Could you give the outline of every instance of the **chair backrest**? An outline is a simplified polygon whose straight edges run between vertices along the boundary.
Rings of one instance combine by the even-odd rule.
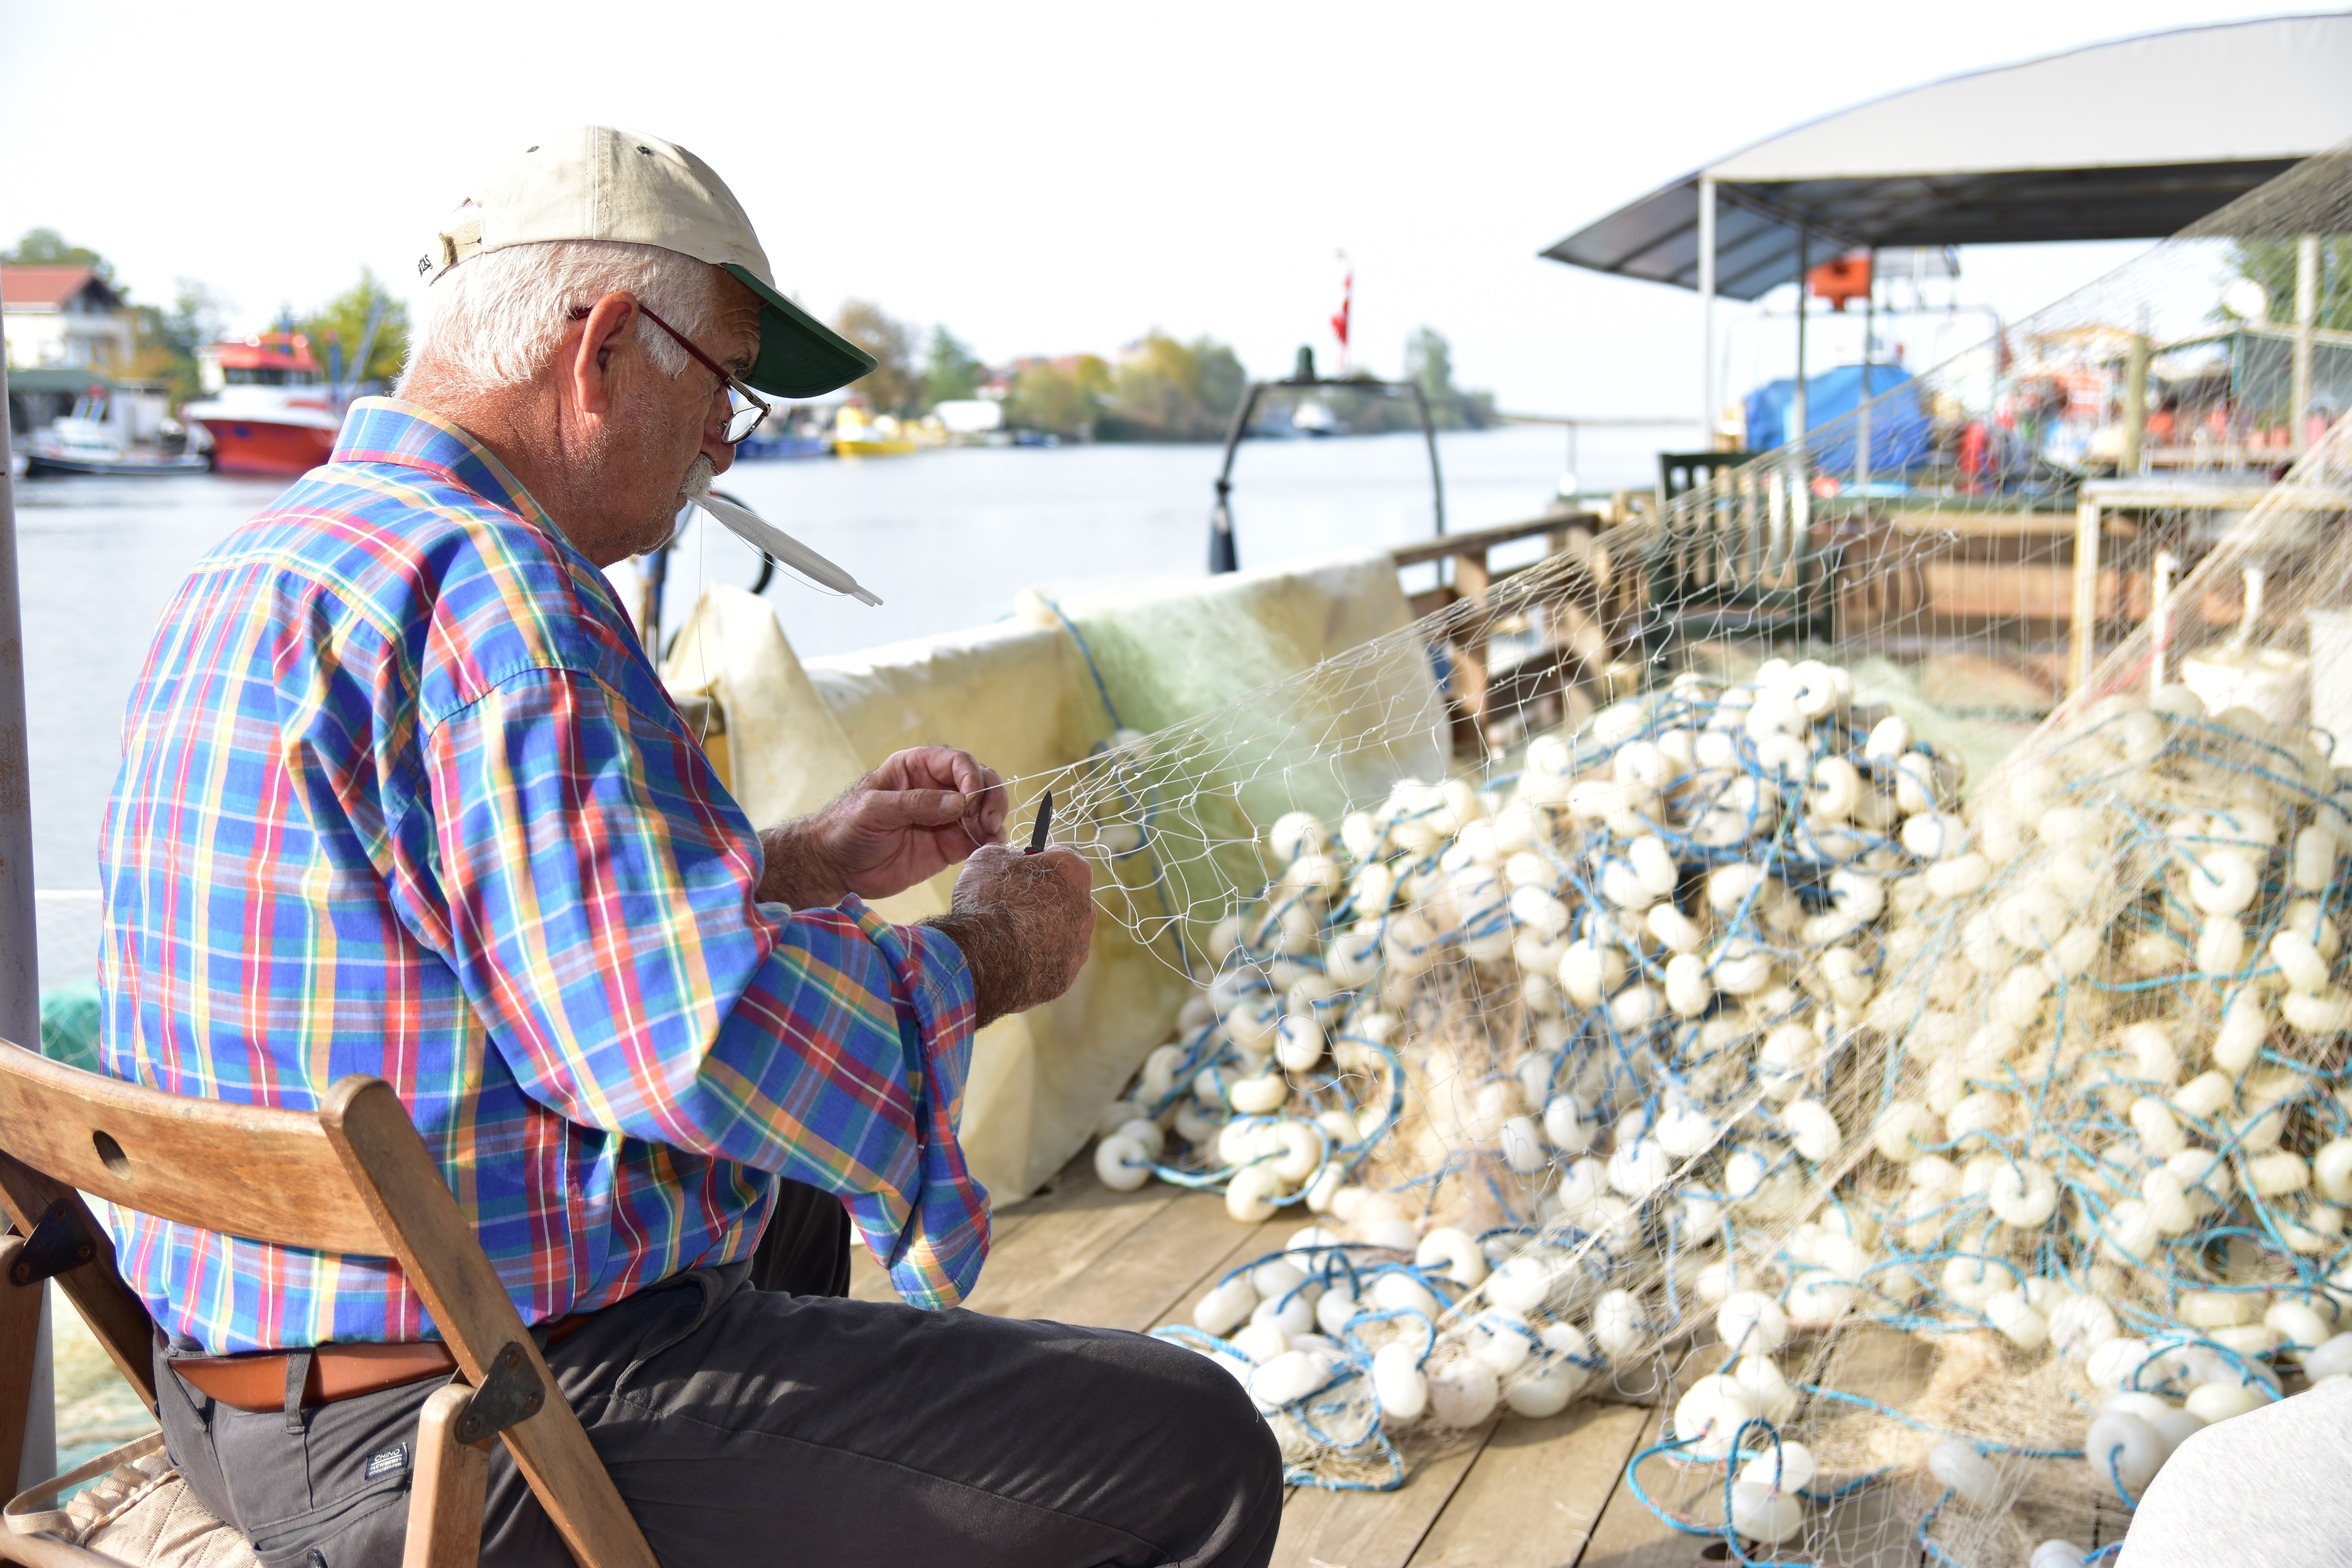
[[[390,1257],[396,1249],[355,1187],[318,1115],[173,1095],[57,1063],[28,1050],[0,1049],[0,1148],[36,1168],[119,1205],[226,1235],[331,1253]]]
[[[479,1387],[509,1346],[518,1346],[547,1394],[533,1415],[499,1434],[574,1557],[589,1568],[656,1568],[655,1560],[436,1163],[394,1090],[379,1079],[352,1074],[332,1084],[316,1113],[268,1110],[177,1096],[68,1067],[0,1039],[0,1147],[16,1163],[129,1207],[227,1234],[298,1247],[396,1258],[469,1383]],[[91,1260],[58,1278],[61,1284],[97,1269],[121,1293],[110,1248],[100,1247]],[[21,1223],[27,1217],[12,1184],[8,1198]]]

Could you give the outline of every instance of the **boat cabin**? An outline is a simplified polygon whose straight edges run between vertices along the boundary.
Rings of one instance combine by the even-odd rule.
[[[226,385],[290,386],[324,386],[326,375],[312,353],[308,335],[296,332],[276,331],[245,339],[205,344],[196,350],[201,386],[207,395],[216,394]]]

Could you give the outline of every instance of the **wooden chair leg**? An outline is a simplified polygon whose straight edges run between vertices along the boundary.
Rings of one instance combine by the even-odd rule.
[[[419,1421],[402,1568],[476,1568],[480,1546],[489,1456],[488,1446],[460,1443],[455,1432],[475,1390],[454,1383],[433,1394],[425,1404]]]
[[[21,1237],[0,1237],[0,1482],[12,1496],[19,1486],[26,1429],[32,1412],[32,1386],[46,1281],[18,1287],[8,1279],[8,1271],[23,1244]]]

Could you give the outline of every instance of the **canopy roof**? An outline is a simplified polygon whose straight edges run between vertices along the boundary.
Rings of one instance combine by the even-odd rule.
[[[2352,138],[2352,12],[2275,18],[2155,33],[1935,82],[1832,114],[1749,146],[1637,200],[1549,247],[1544,256],[1595,270],[1696,288],[1700,179],[1717,181],[1717,291],[1747,300],[1797,277],[1801,232],[1810,229],[1812,261],[1854,247],[2167,237],[2307,157]]]

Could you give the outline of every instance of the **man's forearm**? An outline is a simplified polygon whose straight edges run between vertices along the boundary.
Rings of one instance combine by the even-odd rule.
[[[822,908],[838,904],[848,894],[836,871],[818,851],[818,840],[808,829],[812,818],[800,818],[763,831],[760,836],[764,858],[764,870],[755,896],[762,902],[782,902],[794,910]]]
[[[959,910],[921,921],[949,937],[963,955],[974,985],[975,1027],[981,1027],[1026,1005],[1019,991],[1025,970],[1013,921],[998,910]]]

